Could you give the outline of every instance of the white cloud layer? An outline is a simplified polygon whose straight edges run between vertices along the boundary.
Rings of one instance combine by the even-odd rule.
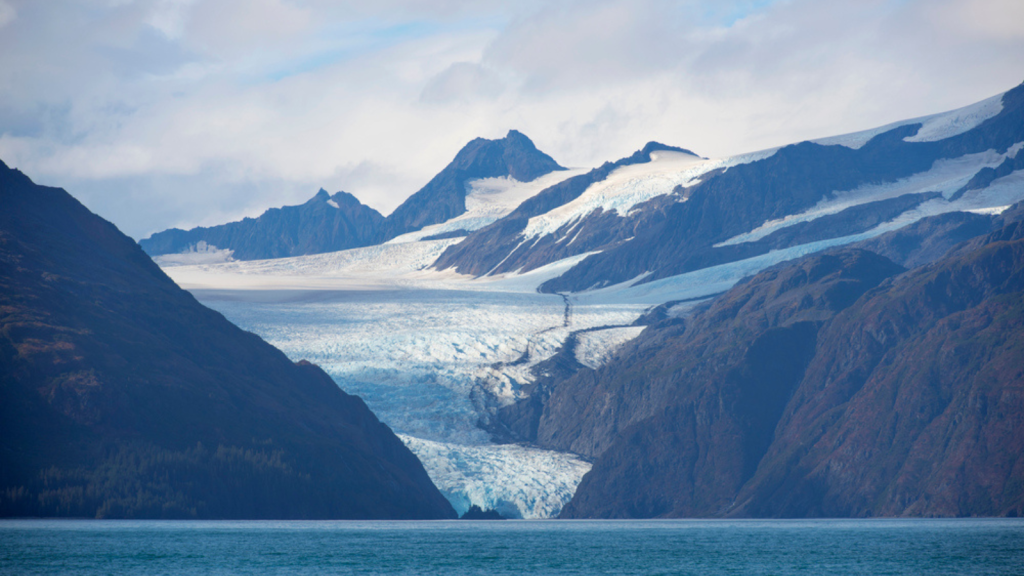
[[[319,188],[348,191],[386,214],[442,168],[466,142],[477,136],[499,137],[512,127],[521,130],[563,165],[588,166],[625,156],[651,139],[686,147],[705,155],[726,155],[856,130],[965,105],[1011,88],[1024,79],[1024,4],[1017,0],[792,0],[788,1],[616,0],[541,2],[388,0],[374,3],[319,0],[0,0],[0,158],[42,183],[62,186],[136,238],[167,227],[219,223],[271,207],[304,201]]]

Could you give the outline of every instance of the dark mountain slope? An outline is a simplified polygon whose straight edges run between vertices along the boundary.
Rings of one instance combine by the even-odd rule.
[[[0,516],[84,516],[154,518],[453,518],[453,510],[431,483],[418,460],[387,427],[378,421],[359,398],[345,394],[315,365],[294,362],[253,334],[244,332],[173,284],[133,241],[59,189],[34,185],[25,175],[0,165],[0,384]]]
[[[339,192],[332,196],[321,189],[313,198],[301,205],[269,209],[256,219],[246,218],[241,221],[206,228],[200,227],[187,230],[173,229],[157,233],[138,243],[151,256],[180,253],[202,242],[220,249],[233,249],[233,258],[241,260],[268,259],[327,252],[370,245],[374,242],[384,219],[376,210],[362,204],[353,196],[344,192]]]
[[[1018,207],[991,220],[1007,224],[1000,230],[963,244],[933,264],[895,275],[899,268],[884,259],[853,248],[809,257],[768,270],[736,287],[688,319],[651,326],[612,364],[596,372],[583,371],[557,386],[545,405],[536,440],[540,443],[598,457],[562,515],[566,517],[734,516],[781,517],[907,515],[917,516],[1000,515],[1024,513],[1024,225],[1014,221]],[[938,218],[929,223],[938,237],[949,232]]]
[[[633,225],[613,213],[596,212],[578,226],[584,232],[569,244],[561,242],[574,226],[568,226],[552,235],[546,236],[530,244],[524,244],[522,233],[530,219],[576,199],[591,185],[604,180],[617,168],[651,161],[651,152],[672,151],[696,155],[684,149],[651,142],[632,155],[614,162],[607,162],[601,166],[584,174],[570,178],[542,191],[535,196],[525,201],[507,216],[488,226],[472,233],[462,242],[447,249],[432,266],[440,270],[454,267],[458,273],[477,275],[510,272],[520,269],[529,270],[559,259],[594,250],[616,246],[633,235]]]
[[[821,336],[819,350],[776,431],[776,440],[756,475],[740,496],[734,514],[763,516],[990,515],[1020,514],[1024,505],[1024,225],[1018,222],[986,237],[982,246],[915,270],[872,293],[836,319]]]
[[[549,156],[538,150],[530,139],[518,131],[510,130],[504,139],[492,140],[476,138],[460,150],[454,160],[421,189],[411,196],[388,216],[379,236],[379,241],[385,241],[405,233],[448,220],[465,212],[466,183],[470,180],[484,178],[509,176],[521,182],[528,182],[556,170],[565,170]]]
[[[724,507],[753,472],[790,393],[800,381],[804,369],[813,356],[818,327],[868,289],[903,269],[869,252],[853,251],[807,258],[798,265],[771,268],[715,300],[707,309],[682,321],[667,321],[650,327],[618,354],[615,361],[597,371],[584,370],[556,387],[546,403],[538,426],[537,441],[542,446],[574,451],[598,459],[563,515],[570,517],[710,516]]]

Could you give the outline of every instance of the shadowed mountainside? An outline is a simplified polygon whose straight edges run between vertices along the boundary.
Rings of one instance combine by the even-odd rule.
[[[452,518],[455,512],[432,484],[419,461],[358,397],[347,395],[319,368],[304,361],[296,364],[254,334],[244,332],[176,286],[133,241],[60,189],[34,185],[24,174],[0,164],[0,340],[0,516],[62,516],[154,518]]]

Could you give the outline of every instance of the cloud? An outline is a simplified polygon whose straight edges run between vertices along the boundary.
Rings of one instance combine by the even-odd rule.
[[[479,64],[470,62],[457,62],[433,77],[428,81],[420,95],[420,101],[431,103],[449,103],[453,101],[465,101],[477,99],[490,99],[499,96],[504,90],[504,85],[494,72]]]
[[[17,12],[13,6],[6,1],[0,0],[0,28],[6,26],[15,20],[17,16]]]
[[[1009,88],[1024,79],[1024,23],[1019,2],[1008,0],[808,0],[711,2],[704,0],[609,0],[541,2],[383,0],[377,3],[318,0],[67,0],[11,3],[0,0],[0,24],[8,7],[18,22],[0,33],[0,157],[41,182],[64,187],[133,236],[171,227],[209,224],[308,199],[318,188],[345,189],[385,214],[427,181],[474,137],[502,137],[511,127],[521,130],[564,165],[586,166],[620,158],[652,139],[684,146],[706,155],[726,155],[865,128],[968,104]]]

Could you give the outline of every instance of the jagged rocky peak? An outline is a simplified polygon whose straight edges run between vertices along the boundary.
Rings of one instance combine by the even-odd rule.
[[[328,193],[325,189],[321,188],[306,204],[325,204],[334,208],[358,209],[363,204],[353,195],[344,191],[339,191],[333,194]]]
[[[527,136],[513,129],[503,138],[492,140],[477,137],[462,148],[448,168],[465,171],[467,176],[479,178],[509,176],[519,181],[528,182],[553,171],[566,169],[548,155],[540,151]]]
[[[351,194],[339,191],[332,196],[322,187],[315,195],[303,204],[269,209],[257,218],[246,218],[242,220],[208,228],[201,227],[188,230],[173,229],[157,233],[139,242],[140,246],[151,256],[178,254],[191,250],[201,242],[219,249],[232,251],[233,258],[243,260],[286,257],[327,252],[369,245],[373,242],[384,219],[376,210],[364,205]]]

